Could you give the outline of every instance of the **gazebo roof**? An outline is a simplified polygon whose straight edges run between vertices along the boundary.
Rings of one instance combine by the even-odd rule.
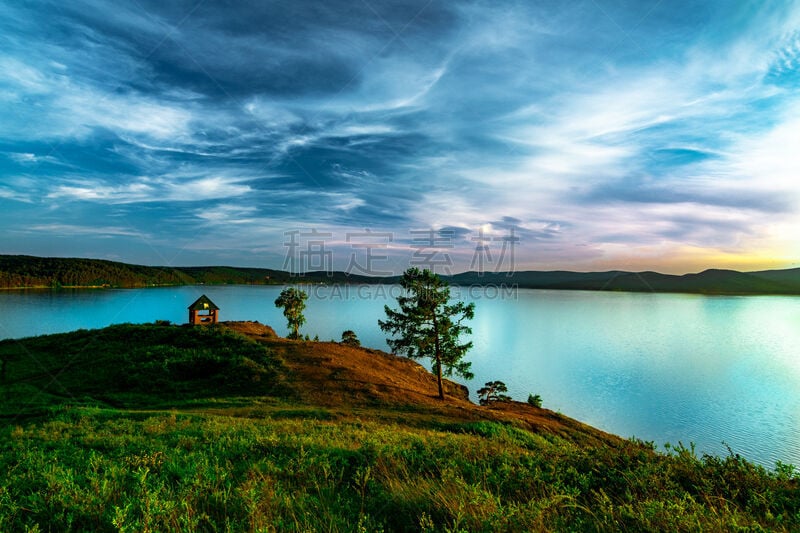
[[[210,300],[206,295],[202,295],[192,304],[187,309],[198,311],[203,310],[219,310],[219,307]]]

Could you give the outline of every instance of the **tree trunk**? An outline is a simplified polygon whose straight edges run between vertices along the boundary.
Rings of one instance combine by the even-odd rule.
[[[435,354],[437,369],[438,396],[440,400],[444,400],[445,396],[444,395],[442,373],[442,366],[440,342],[438,328],[438,322],[434,312],[433,319],[434,336]]]
[[[443,382],[442,375],[442,370],[441,359],[437,353],[437,362],[438,370],[437,374],[438,388],[438,394],[439,399],[444,400]]]

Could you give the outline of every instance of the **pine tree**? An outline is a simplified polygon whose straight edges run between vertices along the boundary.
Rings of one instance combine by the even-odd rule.
[[[504,393],[508,392],[506,384],[501,381],[492,381],[485,383],[485,386],[477,391],[480,405],[487,405],[493,402],[508,402],[512,400],[510,396]]]
[[[417,268],[410,268],[404,273],[400,282],[405,294],[398,297],[399,310],[394,310],[385,305],[387,320],[378,322],[381,329],[395,337],[386,341],[394,352],[406,355],[411,358],[431,358],[432,368],[437,377],[438,389],[438,398],[444,399],[442,375],[452,376],[454,373],[468,379],[472,379],[473,375],[470,371],[471,363],[463,360],[464,356],[472,346],[472,342],[460,343],[459,337],[463,334],[471,334],[471,329],[461,322],[474,318],[474,305],[461,302],[450,304],[450,290],[447,284],[437,275],[426,269],[421,271]]]

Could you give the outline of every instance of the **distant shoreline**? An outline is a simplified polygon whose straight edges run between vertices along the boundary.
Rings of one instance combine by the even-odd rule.
[[[274,269],[220,266],[178,267],[155,267],[129,264],[97,259],[58,258],[12,255],[0,255],[0,290],[119,289],[196,286],[252,285],[267,286],[294,284],[327,285],[390,285],[399,281],[399,276],[373,277],[338,271],[317,271],[298,274]],[[693,274],[675,275],[647,272],[610,271],[600,272],[547,271],[467,272],[441,277],[453,286],[470,287],[512,287],[529,289],[598,291],[606,292],[673,293],[740,296],[753,295],[800,295],[800,268],[754,272],[712,269]]]
[[[345,286],[351,287],[396,286],[396,283],[386,282],[365,283],[361,282],[334,282],[330,283],[318,282],[295,281],[282,283],[221,283],[213,284],[197,283],[136,286],[103,286],[99,285],[87,286],[63,286],[59,287],[41,286],[0,287],[0,291],[10,292],[17,291],[46,291],[56,293],[63,290],[83,290],[90,291],[152,289],[190,287],[276,287],[289,285],[323,287]],[[744,297],[751,296],[771,296],[800,297],[800,292],[717,292],[697,290],[661,290],[567,288],[506,285],[505,290],[512,291],[520,289],[527,290],[569,292],[583,292],[629,294],[681,294],[699,296],[719,297],[730,296]],[[450,283],[451,287],[458,288],[499,288],[500,285],[489,283],[481,284],[477,283],[468,284]]]

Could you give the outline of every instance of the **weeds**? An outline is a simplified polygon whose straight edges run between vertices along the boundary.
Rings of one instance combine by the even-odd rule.
[[[9,382],[1,386],[6,414],[18,409],[36,393],[37,418],[9,418],[0,428],[0,531],[328,531],[332,532],[592,531],[800,530],[800,476],[792,465],[778,464],[772,472],[731,453],[727,457],[697,456],[692,446],[671,446],[662,454],[652,444],[634,440],[586,446],[552,435],[542,435],[494,421],[403,424],[403,413],[384,406],[354,414],[253,395],[265,391],[271,394],[284,369],[262,346],[213,329],[192,333],[173,326],[125,326],[116,333],[136,335],[135,347],[127,351],[113,336],[92,341],[82,333],[53,339],[33,339],[45,368],[57,369],[58,357],[44,357],[50,349],[74,355],[72,365],[91,360],[99,381],[79,389],[80,379],[67,369],[59,376],[63,383],[76,386],[73,399],[44,388],[36,373],[17,359],[9,365]],[[148,363],[169,379],[169,387],[159,390],[145,382],[121,394],[109,389],[104,394],[115,399],[116,408],[101,400],[93,387],[119,370],[133,371],[117,361],[124,354],[128,365]],[[232,397],[201,396],[195,403],[185,399],[210,383],[217,383],[216,393],[235,391]],[[146,399],[185,407],[181,409],[142,410]],[[248,360],[263,370],[263,380],[254,382]],[[158,334],[160,330],[176,337],[171,345]],[[225,363],[216,356],[227,349],[231,357]],[[197,369],[186,363],[193,357],[201,363]],[[146,365],[137,372],[153,377]]]

